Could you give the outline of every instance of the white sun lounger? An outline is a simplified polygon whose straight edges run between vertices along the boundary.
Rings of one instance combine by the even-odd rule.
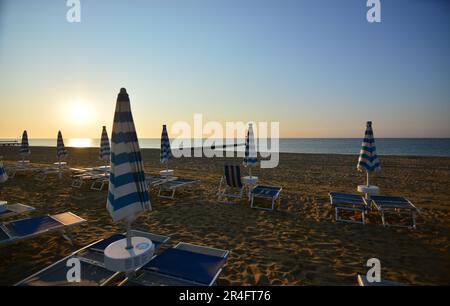
[[[225,264],[229,254],[229,251],[186,243],[181,242],[174,247],[166,250],[156,256],[136,273],[136,276],[125,279],[121,285],[130,286],[210,286],[214,285],[222,270],[223,265]]]
[[[26,213],[30,212],[35,210],[35,208],[30,206],[18,203],[16,204],[7,204],[6,206],[6,210],[0,212],[0,218],[8,218],[19,214]]]
[[[45,268],[39,271],[19,282],[14,286],[102,286],[118,284],[126,278],[124,274],[119,272],[114,272],[106,269],[104,265],[104,251],[107,246],[113,242],[125,238],[126,233],[121,234],[116,234],[104,239],[99,240],[84,247],[68,256]],[[171,237],[135,230],[131,231],[132,236],[142,236],[150,239],[155,245],[155,251],[163,244],[169,241]],[[71,259],[78,259],[81,265],[80,270],[81,274],[81,278],[80,282],[68,282],[67,277],[67,273],[71,267],[67,267],[67,262]]]
[[[187,178],[181,178],[177,177],[177,178],[170,179],[167,181],[160,184],[158,184],[159,189],[158,192],[158,197],[172,199],[174,199],[176,190],[179,188],[189,185],[194,184],[199,182],[199,180]]]
[[[37,236],[57,231],[61,231],[65,239],[71,241],[64,233],[69,229],[87,222],[86,220],[70,212],[67,212],[56,215],[47,215],[24,219],[11,221],[0,223],[0,245],[20,241]]]

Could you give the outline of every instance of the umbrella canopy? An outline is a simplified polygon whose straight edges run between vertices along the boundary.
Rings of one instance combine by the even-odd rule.
[[[100,149],[99,156],[101,160],[109,161],[110,159],[110,144],[108,136],[106,129],[106,126],[103,126],[103,128],[101,138]]]
[[[27,132],[26,129],[23,133],[22,137],[21,146],[19,151],[20,155],[25,156],[25,155],[29,155],[31,153],[29,149],[29,145]]]
[[[246,140],[245,151],[245,155],[243,163],[247,166],[253,166],[258,163],[257,162],[257,155],[254,136],[252,124],[249,124],[249,126]]]
[[[7,174],[4,168],[3,163],[4,162],[0,161],[0,183],[1,183],[5,182],[8,178]]]
[[[57,142],[57,157],[59,161],[60,159],[68,154],[66,148],[65,148],[63,139],[61,131],[58,131]]]
[[[141,153],[135,128],[130,106],[130,101],[126,89],[122,88],[118,96],[115,111],[111,142],[111,160],[108,197],[107,202],[107,208],[114,222],[115,221],[124,220],[130,223],[142,212],[151,209],[151,205],[147,186],[145,182],[145,176]]]
[[[375,140],[373,134],[372,126],[372,122],[368,120],[365,133],[365,137],[363,141],[358,161],[357,168],[360,171],[366,171],[368,174],[372,172],[381,170],[380,163],[376,151]],[[369,185],[369,180],[366,184]]]
[[[172,160],[172,155],[169,137],[168,136],[166,125],[163,125],[162,133],[161,138],[161,143],[160,158],[161,162],[168,162],[171,158]]]

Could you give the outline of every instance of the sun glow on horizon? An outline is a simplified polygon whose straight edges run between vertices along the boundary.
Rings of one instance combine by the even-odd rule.
[[[77,124],[81,124],[85,123],[89,121],[94,117],[93,115],[93,111],[92,107],[89,102],[83,99],[79,98],[71,102],[70,103],[67,108],[67,118],[72,122]]]
[[[67,145],[68,147],[81,148],[93,147],[92,139],[90,138],[70,138]]]

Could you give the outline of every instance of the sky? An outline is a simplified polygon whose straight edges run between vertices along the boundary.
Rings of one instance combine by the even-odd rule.
[[[26,128],[30,138],[54,138],[60,129],[65,138],[100,137],[102,124],[111,130],[116,98],[121,87],[127,88],[139,137],[160,137],[162,123],[171,126],[178,121],[192,122],[195,113],[202,113],[204,121],[280,122],[280,137],[362,137],[366,120],[372,120],[376,137],[450,137],[450,0],[381,0],[381,23],[369,23],[366,18],[367,8],[364,0],[81,0],[81,23],[68,23],[66,0],[0,0],[0,138],[18,138]]]

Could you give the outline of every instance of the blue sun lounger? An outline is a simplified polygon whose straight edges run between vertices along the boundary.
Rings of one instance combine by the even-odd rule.
[[[281,191],[282,191],[282,187],[273,186],[265,185],[257,185],[251,189],[250,194],[250,207],[260,209],[273,211],[275,208],[275,204],[280,195]],[[256,206],[254,202],[255,198],[271,199],[271,208],[267,208],[259,206]]]
[[[242,199],[245,186],[242,181],[240,166],[238,165],[234,165],[224,164],[224,176],[222,176],[219,186],[217,196],[218,194],[218,201],[222,202],[231,203],[236,203],[232,202],[224,201],[225,198],[229,198]]]
[[[35,208],[30,206],[18,203],[16,204],[6,204],[6,209],[0,212],[0,218],[5,219],[3,218],[8,218],[16,215],[30,212],[35,210]]]
[[[186,286],[190,285],[195,286],[212,286],[216,281],[221,272],[229,254],[229,251],[207,247],[184,243],[179,243],[174,247],[166,250],[152,259],[148,264],[138,271],[135,277],[128,279],[122,284],[128,286]]]
[[[104,265],[104,251],[108,245],[118,240],[125,238],[126,233],[122,234],[116,234],[88,245],[38,272],[15,284],[17,286],[95,286],[118,285],[126,279],[125,274],[120,272],[114,272],[106,269]],[[170,240],[170,237],[136,230],[131,231],[132,236],[139,236],[149,238],[155,245],[155,251],[164,243]],[[67,277],[67,273],[72,266],[67,266],[68,261],[78,259],[80,263],[80,267],[81,277],[80,282],[68,282]]]
[[[14,221],[4,222],[0,224],[0,245],[14,242],[57,231],[61,231],[65,239],[71,241],[65,234],[65,231],[75,226],[77,226],[87,222],[86,220],[70,212],[53,215],[47,215],[24,219]]]
[[[401,227],[416,228],[416,216],[420,213],[419,209],[414,206],[407,198],[398,196],[371,196],[371,202],[377,209],[380,212],[383,226]],[[393,214],[411,216],[412,221],[411,225],[406,226],[398,224],[391,224],[387,223],[385,214]]]
[[[365,199],[362,195],[346,193],[334,192],[329,192],[331,206],[335,209],[335,220],[338,222],[345,222],[350,223],[365,224],[365,213],[371,210]],[[361,212],[361,221],[341,218],[340,214],[340,210],[356,212],[356,213]]]

